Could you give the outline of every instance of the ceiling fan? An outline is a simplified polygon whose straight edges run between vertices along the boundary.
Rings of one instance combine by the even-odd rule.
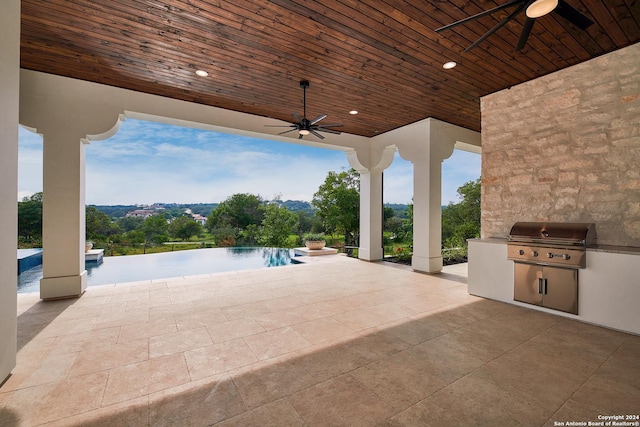
[[[264,125],[268,127],[289,127],[290,129],[279,133],[278,135],[280,135],[297,130],[298,132],[298,139],[302,139],[305,136],[311,134],[321,139],[326,138],[318,132],[325,132],[339,135],[341,132],[329,128],[342,126],[344,125],[336,123],[334,124],[317,124],[328,116],[326,114],[322,114],[311,120],[307,119],[306,114],[306,91],[309,87],[309,81],[304,80],[300,82],[300,86],[303,90],[303,115],[302,119],[295,111],[293,115],[298,122],[288,126],[270,125]]]
[[[585,30],[594,23],[593,21],[571,6],[564,0],[511,0],[502,5],[466,18],[434,30],[440,32],[474,20],[512,6],[517,6],[516,9],[463,51],[468,52],[491,35],[524,10],[526,15],[526,20],[521,33],[515,50],[520,51],[525,45],[530,34],[536,19],[545,15],[552,11],[579,28]]]

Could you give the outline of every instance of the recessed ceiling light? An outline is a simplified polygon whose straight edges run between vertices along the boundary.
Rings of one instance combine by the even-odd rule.
[[[207,77],[209,75],[208,72],[207,72],[203,70],[196,70],[195,73],[196,74],[199,76],[203,77]]]
[[[358,111],[356,110],[351,110],[349,113],[349,114],[354,115],[358,114]]]
[[[450,61],[443,64],[443,68],[446,69],[451,69],[455,67],[456,67],[457,63],[453,61]]]

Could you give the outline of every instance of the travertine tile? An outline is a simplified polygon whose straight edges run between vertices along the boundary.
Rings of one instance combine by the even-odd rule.
[[[631,410],[638,399],[640,338],[588,325],[558,316],[469,296],[462,276],[446,272],[436,277],[336,256],[333,260],[310,260],[308,264],[287,270],[267,269],[249,273],[241,272],[92,288],[79,300],[41,303],[36,296],[19,295],[19,360],[11,378],[0,389],[0,425],[116,426],[173,425],[261,425],[553,425],[553,421],[588,420],[602,413]]]
[[[182,352],[193,349],[209,345],[213,343],[205,327],[201,327],[194,329],[190,329],[157,336],[149,338],[149,357],[154,358]]]
[[[220,309],[212,309],[205,311],[199,311],[196,313],[184,314],[175,316],[176,323],[179,330],[183,331],[188,329],[192,329],[213,324],[224,322],[228,320],[224,315]]]
[[[69,373],[69,376],[81,375],[126,365],[147,360],[149,357],[149,344],[148,339],[142,339],[135,341],[129,341],[117,344],[105,343],[95,346],[79,353]]]
[[[386,419],[394,413],[393,409],[382,399],[361,383],[349,375],[344,375],[308,388],[296,393],[289,398],[294,407],[309,426],[340,426],[373,425]]]
[[[122,326],[118,338],[118,342],[121,343],[129,341],[134,341],[146,338],[178,332],[174,317],[169,316],[152,321],[126,325]]]
[[[294,325],[292,327],[309,342],[313,344],[317,344],[339,338],[353,333],[354,331],[334,319],[328,318],[321,318]]]
[[[207,330],[214,343],[217,343],[232,340],[260,333],[266,330],[254,320],[249,318],[247,319],[239,319],[207,326]]]
[[[136,427],[149,425],[149,414],[148,395],[140,398],[131,400],[122,403],[104,407],[68,417],[46,424],[46,427],[79,427],[83,426],[100,427]]]
[[[263,360],[271,358],[303,348],[312,345],[290,326],[285,328],[263,332],[258,334],[245,337],[244,340],[259,359]]]
[[[0,390],[3,392],[8,391],[27,388],[42,384],[59,382],[65,380],[73,365],[79,353],[53,353],[49,352],[43,356],[29,360],[22,361],[22,363],[13,370],[13,374],[5,383]]]
[[[246,410],[239,394],[233,382],[228,375],[219,375],[164,390],[160,392],[154,393],[149,396],[149,426],[208,426],[239,414]]]
[[[396,319],[392,316],[382,313],[377,313],[372,311],[368,308],[362,308],[344,312],[331,317],[353,330],[359,331],[388,323]]]
[[[250,364],[258,360],[244,340],[240,338],[235,340],[206,346],[185,352],[185,356],[191,379],[194,380],[218,374],[240,367]]]
[[[402,352],[352,371],[351,375],[382,399],[397,412],[405,409],[446,386],[448,383],[432,373],[419,371],[418,366],[412,363],[413,357],[406,352]]]
[[[190,381],[188,371],[183,353],[179,353],[111,369],[109,373],[109,377],[102,402],[102,406],[113,404],[140,397],[158,391],[184,384]]]
[[[307,425],[288,400],[284,399],[260,407],[219,423],[215,427],[280,427],[282,426],[293,427],[299,426],[302,427]]]
[[[107,379],[106,371],[92,374],[80,376],[21,389],[12,392],[0,394],[0,399],[4,400],[4,406],[0,414],[0,425],[12,426],[14,421],[19,425],[29,426],[36,425],[68,417],[79,413],[98,408],[104,392]]]

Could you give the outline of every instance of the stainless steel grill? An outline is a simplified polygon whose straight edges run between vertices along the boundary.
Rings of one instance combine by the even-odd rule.
[[[565,223],[519,222],[514,224],[508,237],[508,259],[514,260],[514,300],[557,310],[578,314],[578,269],[586,267],[586,248],[594,244],[596,240],[595,223]]]
[[[596,240],[595,223],[556,223],[534,222],[518,222],[513,225],[507,238],[508,242],[508,259],[516,261],[527,262],[545,265],[556,265],[577,268],[586,268],[586,248],[594,244]]]

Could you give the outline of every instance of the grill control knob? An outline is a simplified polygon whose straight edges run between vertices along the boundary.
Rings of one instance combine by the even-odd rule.
[[[548,258],[553,258],[554,256],[554,254],[550,252],[548,252],[547,255]]]
[[[563,257],[564,260],[569,260],[571,258],[569,254],[564,254]]]
[[[538,252],[534,250],[533,252],[532,250],[532,255],[533,257],[537,257],[538,256]]]
[[[517,252],[521,255],[521,256],[525,254],[525,251],[521,249]]]

